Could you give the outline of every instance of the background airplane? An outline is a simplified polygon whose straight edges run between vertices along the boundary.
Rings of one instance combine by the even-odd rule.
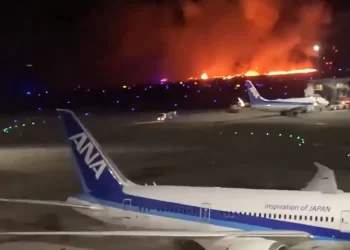
[[[288,115],[292,115],[294,116],[300,113],[304,113],[317,107],[321,110],[330,103],[327,100],[319,96],[315,97],[311,96],[312,97],[293,98],[283,99],[269,100],[262,97],[257,90],[251,81],[246,81],[245,84],[248,90],[248,93],[251,104],[251,107],[257,109],[265,111],[275,112],[279,112],[284,116]]]
[[[346,193],[325,193],[315,190],[323,184],[312,185],[308,191],[266,190],[242,189],[236,188],[169,186],[142,186],[134,183],[127,179],[119,169],[103,151],[100,146],[75,115],[70,110],[57,110],[65,127],[83,189],[83,193],[67,199],[67,201],[47,201],[12,199],[2,199],[3,202],[9,202],[70,207],[79,212],[103,222],[125,226],[129,230],[111,231],[61,231],[31,232],[0,232],[0,235],[30,235],[34,236],[57,235],[68,235],[84,237],[151,237],[187,240],[193,240],[208,250],[240,249],[249,250],[281,250],[289,247],[295,249],[320,249],[324,248],[343,249],[350,246],[350,195]]]
[[[177,111],[170,111],[172,112],[162,113],[161,113],[159,117],[158,116],[157,121],[161,121],[170,120],[176,117],[177,115]]]

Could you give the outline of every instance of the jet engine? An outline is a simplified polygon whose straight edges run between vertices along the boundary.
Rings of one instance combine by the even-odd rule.
[[[215,241],[208,239],[201,240],[197,240],[197,244],[198,243],[206,250],[262,250],[287,250],[287,246],[284,244],[276,241],[259,238],[242,238],[228,237],[221,240]]]

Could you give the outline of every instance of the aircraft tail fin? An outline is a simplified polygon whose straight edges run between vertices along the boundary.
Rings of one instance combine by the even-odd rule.
[[[68,139],[76,164],[75,164],[84,192],[89,193],[93,192],[98,193],[114,192],[117,190],[121,190],[125,185],[136,185],[128,180],[102,149],[98,143],[73,112],[69,110],[57,109],[57,111],[66,131]]]
[[[252,106],[255,104],[259,104],[264,102],[267,101],[267,100],[260,96],[259,92],[257,90],[253,84],[250,80],[246,80],[245,82],[245,86],[247,87],[249,99]]]

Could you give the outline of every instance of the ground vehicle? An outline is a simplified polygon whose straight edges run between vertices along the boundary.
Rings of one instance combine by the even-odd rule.
[[[344,101],[339,101],[334,103],[333,103],[329,105],[329,109],[331,110],[335,110],[348,109],[349,107],[349,103],[348,103]]]

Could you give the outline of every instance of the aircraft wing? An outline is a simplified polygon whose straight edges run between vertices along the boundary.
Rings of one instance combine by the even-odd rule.
[[[273,231],[216,231],[212,232],[188,231],[53,231],[31,232],[0,232],[0,237],[13,236],[69,236],[98,238],[107,237],[117,237],[140,238],[154,238],[158,239],[160,238],[172,240],[191,240],[197,242],[205,249],[219,250],[222,249],[229,249],[232,244],[240,244],[241,240],[252,243],[253,247],[257,245],[262,249],[265,249],[266,243],[270,246],[274,242],[282,246],[296,246],[301,245],[304,243],[312,242],[312,235],[301,231],[291,231],[275,230]]]
[[[333,170],[319,163],[316,162],[314,163],[317,168],[317,172],[313,178],[308,184],[305,188],[304,188],[300,190],[307,191],[313,191],[327,193],[331,193],[335,194],[338,193],[342,193],[343,191],[338,189],[336,180],[335,175]]]
[[[57,206],[73,208],[86,209],[99,210],[101,210],[104,209],[98,206],[84,205],[71,203],[66,201],[46,201],[42,200],[22,199],[14,199],[0,198],[0,202],[13,203],[27,204],[40,205]]]

